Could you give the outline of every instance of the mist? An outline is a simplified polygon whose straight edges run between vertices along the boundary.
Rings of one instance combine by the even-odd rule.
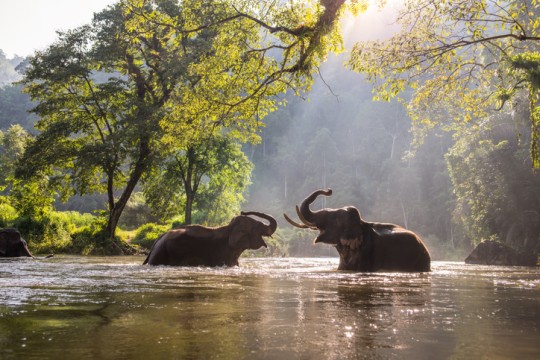
[[[460,201],[455,197],[457,184],[453,184],[449,171],[448,153],[456,143],[452,133],[436,128],[427,135],[422,146],[412,149],[411,121],[403,105],[397,101],[379,102],[373,100],[372,87],[360,74],[348,70],[345,66],[351,48],[357,41],[389,38],[397,28],[393,18],[395,11],[391,6],[379,11],[374,9],[355,18],[347,18],[343,23],[344,39],[347,51],[329,58],[321,68],[311,91],[302,97],[287,95],[288,105],[265,118],[261,144],[247,147],[246,152],[255,166],[244,209],[264,211],[276,217],[284,238],[293,237],[288,241],[301,252],[288,251],[290,255],[336,254],[334,249],[327,253],[323,244],[311,245],[316,231],[294,229],[283,217],[284,212],[295,219],[295,206],[314,190],[330,188],[334,190],[331,197],[320,197],[312,205],[312,209],[335,208],[352,205],[359,209],[364,219],[368,221],[395,223],[419,234],[430,250],[434,260],[462,260],[478,241],[495,236],[504,241],[511,230],[486,224],[484,233],[473,233],[470,219],[474,217],[467,208],[465,195]],[[540,178],[527,167],[526,154],[522,164],[524,177],[534,186],[540,185]],[[502,141],[515,141],[517,134],[510,131]],[[499,198],[518,197],[518,193],[500,192]],[[539,242],[531,234],[528,241],[530,250]],[[527,206],[534,208],[539,201],[535,194],[535,203]],[[490,183],[485,177],[476,181]],[[503,170],[507,164],[500,164]],[[493,213],[499,212],[494,206]]]
[[[302,201],[308,194],[317,189],[331,188],[335,191],[332,197],[318,199],[312,206],[315,210],[326,207],[357,206],[364,218],[371,221],[393,222],[417,231],[420,220],[415,218],[409,197],[424,197],[419,185],[422,175],[414,160],[403,160],[411,145],[410,121],[403,106],[396,101],[388,102],[375,102],[372,98],[372,88],[361,75],[347,69],[345,65],[351,48],[357,41],[389,38],[396,29],[392,19],[395,13],[393,8],[389,7],[382,10],[374,9],[355,18],[349,17],[342,23],[346,49],[344,53],[332,56],[323,65],[311,91],[303,97],[287,96],[288,104],[265,119],[266,126],[262,132],[262,143],[247,151],[255,165],[255,169],[245,208],[267,211],[277,217],[281,227],[291,227],[283,218],[282,212],[295,215],[294,207]],[[443,163],[444,147],[437,157],[437,163]]]

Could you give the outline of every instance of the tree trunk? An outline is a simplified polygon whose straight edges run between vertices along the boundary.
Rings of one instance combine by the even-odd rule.
[[[106,234],[109,240],[114,244],[115,242],[115,233],[119,220],[126,205],[141,177],[148,164],[148,159],[150,152],[148,138],[144,137],[140,142],[139,149],[139,156],[131,173],[128,181],[119,199],[109,211],[109,217],[106,229]],[[119,253],[123,253],[123,249],[119,249]]]
[[[192,184],[193,180],[193,170],[195,155],[195,149],[190,147],[187,151],[187,168],[184,187],[185,186],[186,201],[185,212],[185,224],[190,225],[192,221],[192,213],[193,203],[195,195],[195,191]]]
[[[185,223],[186,225],[190,225],[192,222],[192,214],[193,202],[194,194],[190,193],[189,195],[186,191],[186,197],[185,216]]]

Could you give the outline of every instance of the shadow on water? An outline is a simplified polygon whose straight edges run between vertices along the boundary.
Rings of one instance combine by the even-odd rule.
[[[537,269],[474,266],[461,263],[435,262],[430,274],[366,274],[335,271],[338,259],[330,258],[303,259],[287,258],[242,259],[240,268],[186,268],[142,266],[140,257],[118,257],[112,258],[60,256],[48,261],[33,261],[29,259],[0,260],[0,359],[33,358],[96,359],[150,358],[207,359],[377,359],[400,358],[428,359],[499,358],[539,358],[540,352],[538,343],[540,323],[540,275]]]

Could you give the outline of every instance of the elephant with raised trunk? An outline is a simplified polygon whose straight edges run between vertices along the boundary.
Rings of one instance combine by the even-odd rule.
[[[199,225],[189,225],[168,231],[155,241],[149,254],[143,264],[158,265],[187,266],[237,266],[240,255],[247,249],[255,250],[268,245],[263,241],[263,236],[271,236],[277,228],[277,222],[272,216],[258,212],[242,212],[240,216],[233,218],[229,224],[221,227],[207,227]],[[268,224],[250,217],[250,215],[259,217],[266,220]]]
[[[296,210],[302,223],[297,223],[284,214],[286,220],[294,226],[301,228],[307,228],[320,231],[314,242],[318,243],[322,242],[335,246],[340,256],[339,270],[346,270],[368,272],[384,271],[389,272],[430,272],[430,254],[423,242],[416,234],[397,225],[385,223],[368,222],[363,220],[357,208],[351,206],[335,209],[326,208],[318,211],[312,211],[309,206],[320,195],[330,196],[332,192],[331,188],[326,190],[318,190],[309,195]]]

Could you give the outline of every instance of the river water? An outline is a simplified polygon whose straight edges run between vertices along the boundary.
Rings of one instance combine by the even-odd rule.
[[[241,258],[239,268],[195,268],[142,266],[143,257],[90,257],[58,256],[47,260],[18,259],[0,260],[0,359],[395,359],[540,359],[540,271],[534,268],[477,266],[456,262],[433,262],[430,274],[368,274],[336,271],[338,258]]]

